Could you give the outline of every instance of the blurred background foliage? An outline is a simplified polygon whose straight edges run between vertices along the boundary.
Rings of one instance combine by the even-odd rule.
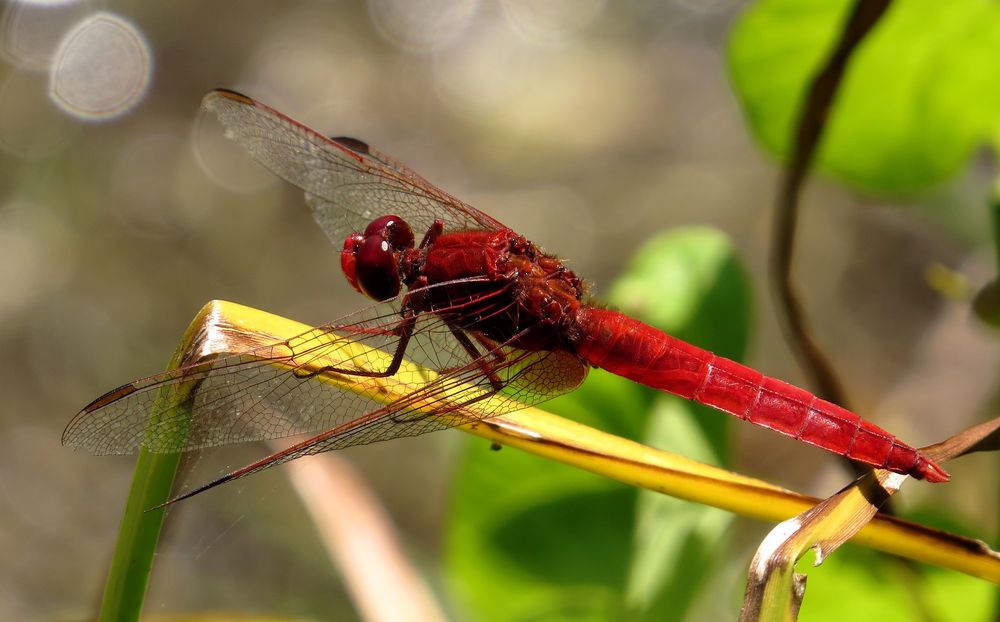
[[[566,258],[603,300],[794,383],[803,379],[778,330],[766,273],[777,156],[784,154],[801,93],[851,6],[846,0],[738,2],[606,2],[449,1],[125,3],[7,1],[0,25],[0,365],[5,406],[0,412],[0,544],[10,562],[0,569],[0,619],[81,619],[93,614],[131,474],[130,458],[96,458],[59,447],[60,429],[79,407],[108,388],[162,368],[192,316],[208,300],[222,297],[318,325],[365,304],[340,277],[336,252],[302,208],[301,194],[251,164],[196,107],[205,91],[221,85],[247,92],[321,131],[364,138],[441,186]],[[796,273],[817,338],[833,359],[860,413],[918,445],[937,441],[988,414],[996,396],[997,356],[991,335],[968,318],[968,300],[943,297],[925,278],[931,265],[955,269],[973,290],[992,277],[987,199],[997,168],[988,144],[998,128],[1000,9],[987,0],[896,2],[859,51],[836,105],[818,161],[823,173],[805,192]],[[345,451],[391,514],[408,551],[454,619],[731,619],[751,552],[769,526],[632,490],[453,432]],[[183,503],[171,511],[147,600],[147,612],[230,610],[336,620],[358,617],[308,517],[278,469]],[[550,405],[553,410],[621,434],[825,497],[848,480],[839,463],[824,453],[694,408],[595,372],[584,388]],[[992,586],[952,573],[910,567],[847,547],[814,573],[803,612],[807,619],[854,614],[883,619],[989,619]],[[950,466],[956,481],[946,487],[910,485],[899,498],[900,510],[990,541],[996,537],[996,465],[991,456],[972,456]],[[194,480],[245,459],[239,448],[191,460]]]

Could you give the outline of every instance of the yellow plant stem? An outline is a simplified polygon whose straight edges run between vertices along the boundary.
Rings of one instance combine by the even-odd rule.
[[[820,504],[821,500],[801,495],[764,482],[697,462],[567,420],[534,408],[525,408],[515,412],[483,420],[472,420],[458,427],[471,434],[632,485],[762,520],[780,522]],[[878,514],[851,539],[855,543],[900,556],[949,568],[1000,584],[1000,557],[983,543],[891,517]],[[306,333],[311,327],[259,310],[224,301],[212,301],[202,311],[189,331],[200,335],[187,360],[193,363],[287,340],[287,348],[294,360],[296,353],[296,336]],[[392,378],[362,378],[338,374],[317,374],[316,381],[336,383],[339,387],[368,395],[375,401],[390,402],[408,393],[413,388],[399,381],[398,377],[434,379],[434,373],[406,362],[405,373]],[[309,365],[320,367],[336,362],[310,358]],[[390,358],[389,354],[373,351],[364,355]]]

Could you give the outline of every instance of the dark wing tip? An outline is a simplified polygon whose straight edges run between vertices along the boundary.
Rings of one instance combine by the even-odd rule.
[[[202,107],[209,110],[211,109],[215,101],[219,99],[226,99],[247,105],[255,105],[257,102],[248,96],[233,90],[224,88],[218,88],[210,91],[202,98]]]
[[[83,408],[70,422],[65,429],[61,438],[61,441],[64,446],[75,447],[82,447],[81,439],[77,438],[73,433],[78,429],[80,421],[109,405],[136,392],[139,388],[133,383],[128,383],[107,392],[94,400]]]
[[[342,146],[364,155],[370,155],[370,148],[367,143],[356,138],[344,136],[331,136],[330,140]]]

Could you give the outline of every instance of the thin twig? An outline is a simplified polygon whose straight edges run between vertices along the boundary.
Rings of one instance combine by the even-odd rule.
[[[794,287],[791,274],[799,201],[802,187],[828,119],[831,107],[852,53],[888,8],[891,0],[859,0],[855,5],[830,58],[811,84],[797,125],[792,155],[783,177],[776,207],[772,268],[781,308],[785,314],[787,335],[799,360],[817,388],[817,393],[827,399],[848,408],[846,394],[830,363],[810,335],[799,297]]]

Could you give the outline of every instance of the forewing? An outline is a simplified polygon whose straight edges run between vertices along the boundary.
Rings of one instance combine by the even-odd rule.
[[[399,345],[402,319],[397,309],[384,303],[349,317],[349,321],[335,322],[274,344],[197,363],[130,383],[98,398],[75,417],[64,432],[63,443],[99,454],[128,454],[141,446],[155,452],[172,452],[341,429],[312,452],[421,433],[511,411],[521,404],[533,404],[571,389],[581,382],[587,368],[573,355],[561,352],[527,352],[502,345],[474,357],[455,338],[451,330],[461,323],[459,315],[420,314],[406,349],[406,361],[392,377],[372,378],[369,374],[385,370]]]
[[[100,454],[130,453],[141,446],[157,452],[174,452],[241,442],[279,438],[331,428],[377,407],[370,397],[342,388],[345,381],[355,388],[367,388],[372,396],[381,390],[374,379],[360,374],[384,371],[399,343],[400,314],[393,305],[383,304],[349,316],[342,321],[319,327],[292,338],[231,355],[220,356],[124,385],[89,404],[71,421],[64,434],[64,443]],[[432,359],[423,361],[429,369],[459,365],[468,357],[460,348],[449,348],[447,327],[436,316],[426,315],[417,320],[418,342],[427,341],[441,342],[436,348],[420,350],[419,355],[434,354]],[[392,377],[379,380],[383,387],[420,386],[427,381],[408,364]],[[339,369],[339,376],[327,368]]]
[[[442,220],[447,231],[503,228],[498,221],[451,196],[393,159],[354,139],[327,137],[248,97],[228,90],[215,90],[205,96],[201,106],[219,117],[227,136],[248,150],[256,160],[277,175],[305,191],[307,202],[320,226],[338,249],[347,233],[364,230],[370,221],[382,215],[395,214],[407,221],[418,237],[428,230],[436,219]]]
[[[405,397],[364,415],[186,492],[172,501],[180,500],[222,484],[304,456],[394,438],[418,435],[495,416],[546,400],[576,388],[586,376],[587,368],[577,356],[564,351],[526,351],[504,346],[486,352],[462,366],[447,371]],[[489,361],[493,366],[484,374],[483,364]]]

